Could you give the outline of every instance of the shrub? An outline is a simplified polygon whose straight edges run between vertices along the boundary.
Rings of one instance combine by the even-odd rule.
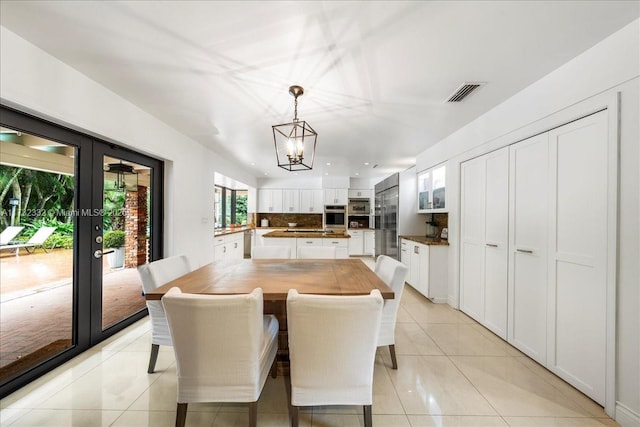
[[[103,246],[107,248],[119,248],[125,246],[125,232],[120,230],[114,230],[108,232],[104,234],[103,241]]]

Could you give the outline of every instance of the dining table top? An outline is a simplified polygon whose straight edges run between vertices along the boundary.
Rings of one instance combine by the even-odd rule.
[[[300,293],[328,295],[367,295],[374,289],[378,289],[384,299],[394,299],[394,291],[370,269],[361,259],[247,259],[215,261],[163,285],[145,295],[147,300],[160,300],[165,293],[173,287],[178,287],[185,293],[220,295],[245,294],[262,287],[264,301],[286,301],[288,290],[295,289]]]

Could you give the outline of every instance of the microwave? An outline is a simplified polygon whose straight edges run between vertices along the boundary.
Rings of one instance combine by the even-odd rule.
[[[370,204],[369,199],[350,199],[348,207],[348,215],[370,215]]]

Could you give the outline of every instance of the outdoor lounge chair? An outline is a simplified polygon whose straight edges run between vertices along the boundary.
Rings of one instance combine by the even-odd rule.
[[[7,226],[0,234],[0,246],[4,246],[9,245],[12,240],[23,230],[24,226]]]
[[[29,254],[33,252],[39,247],[43,247],[42,248],[45,252],[49,252],[48,251],[44,244],[47,239],[51,236],[56,229],[56,227],[41,227],[27,242],[16,244],[12,244],[0,246],[0,250],[7,249],[15,249],[17,255],[20,248],[25,248]]]

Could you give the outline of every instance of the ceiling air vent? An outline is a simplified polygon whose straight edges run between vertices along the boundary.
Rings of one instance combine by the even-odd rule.
[[[460,102],[480,86],[486,84],[483,82],[464,82],[447,100],[447,102]]]

